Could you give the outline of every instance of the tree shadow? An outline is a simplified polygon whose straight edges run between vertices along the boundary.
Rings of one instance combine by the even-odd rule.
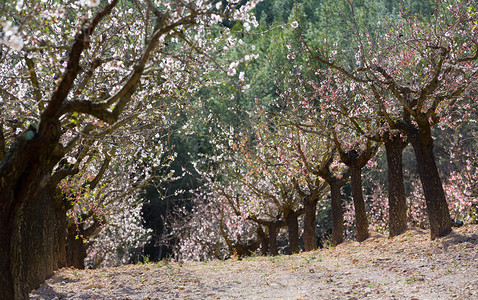
[[[477,247],[478,243],[478,234],[474,233],[467,235],[454,231],[451,232],[451,233],[443,237],[437,238],[437,241],[440,241],[444,247],[445,246],[456,245],[464,243],[469,243]]]
[[[429,234],[429,232],[423,229],[416,227],[409,227],[411,228],[407,228],[407,231],[406,229],[405,233],[412,232],[416,233],[417,234],[424,235]]]
[[[43,283],[39,288],[35,290],[30,293],[30,300],[36,300],[55,299],[53,298],[62,299],[66,299],[68,296],[62,293],[59,293],[54,290],[51,286],[46,283]]]

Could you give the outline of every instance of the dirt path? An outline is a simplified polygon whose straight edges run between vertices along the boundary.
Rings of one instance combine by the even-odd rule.
[[[451,235],[430,242],[428,232],[413,229],[391,240],[376,234],[363,243],[349,242],[334,248],[327,249],[290,256],[264,257],[254,257],[241,260],[215,261],[204,263],[163,263],[143,265],[134,265],[96,270],[84,270],[64,269],[57,272],[52,278],[31,294],[31,299],[127,299],[364,299],[478,299],[478,224],[456,229]]]

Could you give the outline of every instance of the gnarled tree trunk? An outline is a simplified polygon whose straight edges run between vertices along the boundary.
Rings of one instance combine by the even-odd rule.
[[[350,168],[351,186],[352,195],[355,211],[356,235],[357,241],[362,242],[369,236],[368,229],[368,222],[366,214],[365,205],[361,183],[361,169],[366,166],[367,162],[375,155],[379,147],[379,143],[372,144],[371,140],[367,140],[366,147],[365,149],[359,152],[354,149],[345,152],[342,148],[337,138],[334,134],[334,141],[339,152],[341,161]]]
[[[11,271],[12,253],[11,245],[13,244],[13,236],[14,220],[12,215],[16,209],[8,205],[1,205],[0,216],[0,270],[2,270],[2,274],[0,277],[0,299],[4,300],[15,299],[14,284],[14,278]],[[11,195],[4,195],[2,200],[5,200],[11,203],[13,196],[13,191]],[[27,299],[28,294],[23,295],[23,299]],[[3,189],[1,193],[5,192]]]
[[[87,256],[87,245],[85,245],[83,238],[79,232],[77,232],[77,225],[73,224],[68,227],[67,243],[66,248],[66,252],[67,266],[71,266],[78,269],[85,269],[85,265],[84,262]]]
[[[316,222],[317,200],[313,202],[313,199],[309,200],[308,199],[303,202],[304,204],[304,231],[303,235],[304,239],[304,247],[305,251],[311,251],[317,249],[316,226]]]
[[[14,226],[15,234],[13,246],[13,252],[14,258],[12,264],[12,273],[14,274],[15,284],[14,288],[16,295],[28,296],[28,291],[38,287],[43,281],[51,276],[55,270],[66,265],[65,247],[66,229],[66,219],[65,210],[62,206],[62,198],[56,195],[55,187],[48,186],[39,193],[35,199],[16,214]]]
[[[300,249],[299,248],[299,235],[298,218],[298,214],[294,212],[291,212],[286,216],[285,221],[287,226],[289,242],[289,247],[291,254],[295,253],[299,253]]]
[[[271,222],[268,227],[269,231],[269,248],[271,255],[275,256],[278,255],[277,238],[278,231],[280,227],[279,227],[277,222]]]
[[[433,151],[433,139],[431,135],[431,125],[421,124],[418,130],[410,129],[408,137],[413,147],[416,158],[418,171],[422,186],[426,202],[431,234],[431,240],[437,237],[444,236],[451,232],[451,220],[448,206],[445,194],[436,164],[435,157]],[[429,123],[426,119],[423,123]]]
[[[332,234],[331,245],[335,246],[343,242],[344,238],[344,220],[342,207],[341,194],[340,189],[342,185],[335,181],[331,181],[333,182],[328,182],[330,187],[331,195],[331,200],[332,222]]]
[[[365,206],[361,183],[361,168],[356,166],[355,164],[351,164],[350,167],[351,188],[352,196],[354,204],[355,212],[356,238],[358,242],[361,242],[368,238],[369,234],[368,229],[368,223]]]
[[[389,236],[392,237],[403,233],[407,228],[407,206],[404,188],[403,179],[402,156],[402,152],[405,144],[400,135],[390,135],[384,142],[386,150],[388,169],[387,173],[388,175],[388,189],[389,211]]]
[[[0,265],[2,276],[0,276],[0,299],[28,299],[28,288],[36,284],[38,278],[45,278],[51,273],[49,269],[53,264],[54,254],[45,252],[48,246],[36,237],[43,237],[51,241],[55,240],[51,236],[55,234],[55,217],[57,207],[47,191],[54,165],[63,154],[61,146],[56,142],[46,143],[44,139],[57,140],[60,132],[58,123],[52,122],[49,126],[49,130],[43,133],[43,139],[31,128],[17,139],[0,165],[0,255],[1,259]],[[27,262],[37,260],[42,261],[42,255],[46,255],[45,269],[38,265],[28,280],[26,276]],[[32,249],[32,245],[39,246],[38,250]],[[53,245],[51,250],[56,249]]]

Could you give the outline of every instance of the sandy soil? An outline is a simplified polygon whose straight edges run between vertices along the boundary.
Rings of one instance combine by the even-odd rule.
[[[417,229],[411,229],[405,233],[392,239],[376,234],[363,243],[347,242],[337,247],[289,256],[265,257],[254,257],[237,260],[184,263],[171,263],[165,262],[143,265],[133,265],[95,270],[62,269],[35,291],[31,292],[31,299],[298,299],[427,299],[478,299],[478,224],[454,229],[452,234],[434,241],[430,241],[428,232]]]

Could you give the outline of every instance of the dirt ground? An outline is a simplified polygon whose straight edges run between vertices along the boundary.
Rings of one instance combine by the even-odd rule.
[[[376,234],[362,243],[347,242],[334,248],[325,249],[288,256],[266,257],[254,257],[236,260],[184,263],[160,263],[93,270],[62,269],[35,291],[31,292],[31,299],[298,299],[433,299],[478,299],[478,224],[454,229],[454,233],[430,242],[428,231],[410,229],[405,233],[392,239]]]

